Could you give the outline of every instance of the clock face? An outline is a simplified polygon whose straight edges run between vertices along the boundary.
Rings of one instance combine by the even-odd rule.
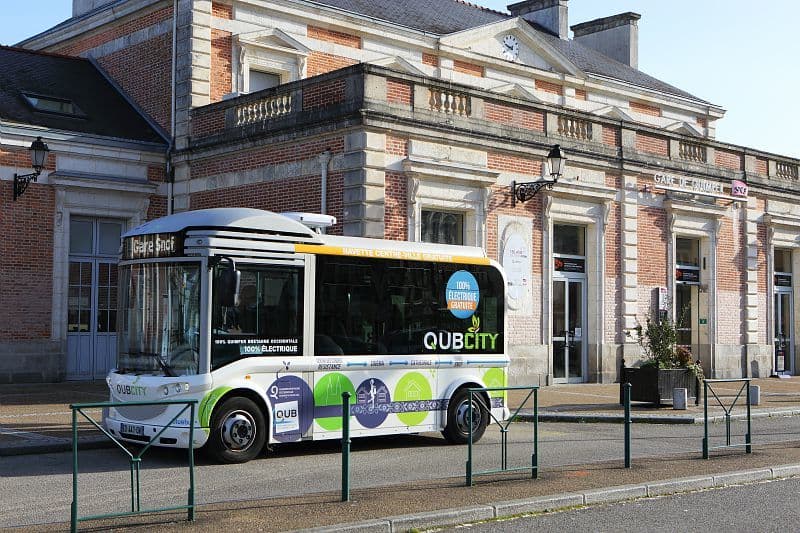
[[[518,57],[519,51],[519,43],[517,39],[512,35],[506,35],[502,40],[502,52],[504,57],[509,60],[514,60]]]

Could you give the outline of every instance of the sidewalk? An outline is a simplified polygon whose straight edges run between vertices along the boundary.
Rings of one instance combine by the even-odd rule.
[[[108,400],[107,384],[103,381],[48,384],[0,385],[0,456],[71,450],[71,412],[68,406],[73,403],[102,402]],[[619,384],[571,384],[544,387],[539,390],[539,413],[541,421],[562,422],[623,422],[623,410],[619,402]],[[752,408],[752,417],[800,415],[800,376],[787,379],[766,378],[752,380],[751,384],[761,387],[761,403]],[[649,404],[633,402],[632,407],[632,420],[636,423],[657,423],[670,424],[703,423],[703,402],[696,406],[691,400],[687,409],[682,411],[674,410],[668,405],[657,408]],[[79,416],[79,436],[81,448],[110,445],[105,437],[99,436],[88,421]],[[725,410],[711,397],[709,403],[709,417],[712,422],[722,421]],[[715,384],[716,393],[735,396],[742,387],[739,383]],[[512,410],[524,399],[526,391],[513,391],[510,395]],[[743,416],[746,399],[743,393],[732,416]],[[521,413],[524,419],[532,416],[532,400]],[[86,412],[100,423],[100,409]],[[726,406],[732,401],[732,397],[721,397]]]
[[[671,455],[669,459],[635,458],[632,469],[624,469],[622,460],[561,467],[544,467],[535,481],[522,474],[479,477],[474,487],[464,487],[464,477],[400,484],[389,484],[379,489],[351,490],[352,501],[343,503],[338,492],[316,493],[298,497],[232,502],[199,506],[194,524],[185,522],[185,513],[165,513],[82,524],[93,530],[114,529],[184,531],[188,529],[282,531],[312,528],[322,531],[404,531],[602,502],[607,502],[800,475],[800,446],[755,447],[750,455],[739,449],[714,452],[709,460],[701,460],[698,453]],[[70,403],[106,400],[105,382],[74,384],[0,386],[0,455],[70,450]],[[573,421],[577,419],[620,420],[619,384],[553,385],[538,391],[541,419]],[[753,408],[753,416],[781,416],[800,413],[800,378],[752,380],[761,387],[761,405]],[[682,411],[634,403],[633,414],[643,422],[686,423],[682,420],[702,418],[702,405]],[[718,384],[718,394],[736,395],[740,384]],[[52,531],[53,524],[20,529],[20,531]],[[86,436],[80,447],[98,444]],[[721,406],[712,411],[716,417],[724,413]],[[510,403],[519,403],[519,393],[514,393]],[[88,435],[88,423],[82,424],[82,434]]]

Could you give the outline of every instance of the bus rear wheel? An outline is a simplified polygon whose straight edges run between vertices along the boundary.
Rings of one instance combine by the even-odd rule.
[[[469,416],[469,395],[467,389],[459,389],[453,396],[448,404],[447,417],[447,423],[442,433],[447,441],[454,444],[464,444],[468,442],[470,425]],[[472,436],[473,442],[479,441],[485,432],[489,418],[489,414],[485,404],[485,398],[477,393],[473,396],[472,409]]]
[[[243,463],[254,459],[260,452],[264,446],[266,438],[266,426],[264,416],[261,410],[252,400],[242,397],[233,397],[223,401],[212,416],[208,445],[208,450],[213,458],[222,463]]]

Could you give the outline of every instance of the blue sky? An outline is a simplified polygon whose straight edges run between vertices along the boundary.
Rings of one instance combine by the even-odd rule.
[[[639,68],[645,72],[727,110],[726,116],[717,123],[717,140],[800,158],[800,75],[800,45],[797,40],[797,22],[800,18],[800,2],[792,0],[776,0],[757,2],[753,0],[569,0],[570,25],[628,11],[639,13]],[[19,9],[12,11],[7,8],[0,19],[0,43],[8,46],[71,17],[72,0],[13,0]],[[478,4],[501,11],[511,2],[507,0],[472,0]],[[11,4],[12,0],[3,0],[3,4]]]

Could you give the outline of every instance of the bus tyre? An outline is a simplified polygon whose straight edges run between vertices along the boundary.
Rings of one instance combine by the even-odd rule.
[[[264,446],[266,438],[266,427],[264,415],[260,408],[250,399],[243,397],[232,397],[223,401],[221,405],[216,408],[212,417],[207,449],[213,458],[222,463],[243,463],[254,459],[260,452]]]
[[[468,442],[469,425],[469,395],[466,389],[459,389],[453,396],[448,404],[447,417],[447,423],[442,433],[447,441],[454,444],[464,444]],[[488,423],[489,415],[485,405],[485,398],[477,393],[473,398],[472,420],[473,436],[473,442],[479,441],[486,429]]]

